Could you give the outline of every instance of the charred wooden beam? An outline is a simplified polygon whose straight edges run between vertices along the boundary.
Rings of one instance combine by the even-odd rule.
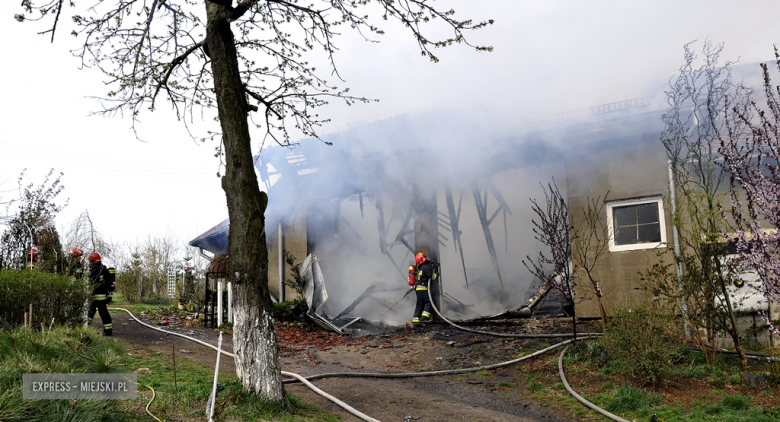
[[[486,179],[485,181],[487,189],[489,189],[500,205],[499,209],[503,211],[504,228],[505,236],[505,253],[508,253],[508,230],[506,214],[512,215],[512,212],[508,204],[503,197],[500,191],[490,179]],[[496,213],[499,211],[497,209]]]
[[[365,299],[371,295],[376,286],[377,285],[371,285],[354,301],[332,320],[336,320],[340,318],[349,314],[359,304]]]
[[[487,194],[488,188],[485,189],[484,196],[484,200],[476,181],[472,183],[472,192],[475,202],[479,218],[485,237],[489,254],[490,254],[493,265],[503,289],[504,286],[503,281],[500,273],[500,269],[498,259],[490,229],[490,223],[487,217]]]
[[[387,248],[387,241],[386,243],[387,231],[384,219],[384,211],[383,194],[381,191],[377,191],[376,196],[376,207],[379,213],[377,221],[379,236],[380,251],[389,259],[394,267],[398,270],[401,277],[405,279],[406,276],[401,268],[397,264],[390,254]]]
[[[445,182],[443,186],[449,215],[451,231],[453,238],[453,243],[455,248],[459,253],[467,290],[468,288],[468,279],[465,266],[465,261],[462,248],[461,237],[462,232],[459,228],[459,212],[456,212],[450,184]],[[460,195],[459,209],[462,202],[462,194]]]
[[[394,241],[394,242],[400,242],[406,246],[413,255],[416,254],[415,249],[405,240],[405,236],[407,232],[407,227],[413,215],[413,210],[409,209],[407,213],[406,217]],[[393,246],[391,245],[391,251]]]
[[[442,298],[447,305],[447,308],[451,311],[460,314],[465,315],[469,314],[474,315],[479,315],[475,311],[470,308],[474,305],[468,305],[463,303],[459,301],[451,295],[445,293]]]

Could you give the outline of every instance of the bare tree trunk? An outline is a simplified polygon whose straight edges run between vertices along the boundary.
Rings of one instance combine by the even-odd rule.
[[[234,37],[230,27],[231,1],[207,1],[207,51],[211,61],[224,147],[226,168],[221,184],[226,195],[230,221],[228,274],[234,281],[234,323],[233,340],[237,373],[245,390],[259,395],[263,400],[279,403],[283,401],[283,388],[277,340],[273,323],[267,281],[267,268],[268,262],[265,231],[264,213],[267,203],[267,196],[259,190],[251,151],[249,130],[247,122],[247,106],[243,84],[240,77]]]

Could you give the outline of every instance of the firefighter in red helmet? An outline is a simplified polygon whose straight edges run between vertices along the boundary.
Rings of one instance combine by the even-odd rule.
[[[79,248],[71,248],[70,253],[70,261],[68,271],[68,275],[78,279],[82,278],[83,274],[83,266],[82,259],[83,251]]]
[[[415,256],[415,261],[417,265],[417,272],[414,286],[417,299],[412,322],[419,323],[431,321],[431,312],[432,308],[428,292],[430,282],[434,276],[434,267],[432,262],[426,258],[424,254],[421,252]]]
[[[113,328],[111,316],[106,307],[110,301],[110,274],[107,268],[102,264],[100,255],[95,251],[88,256],[90,267],[89,278],[92,289],[91,301],[89,309],[88,319],[91,324],[96,312],[99,313],[103,326],[103,334],[111,337]]]

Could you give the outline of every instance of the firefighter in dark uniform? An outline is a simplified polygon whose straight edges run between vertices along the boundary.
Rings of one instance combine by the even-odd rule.
[[[107,309],[107,305],[110,301],[110,297],[109,270],[102,264],[100,255],[94,251],[88,257],[90,268],[89,278],[92,289],[91,301],[89,309],[88,319],[91,324],[96,312],[98,312],[103,323],[103,334],[106,336],[112,336],[112,320],[110,314]]]
[[[414,286],[417,299],[412,322],[415,323],[428,322],[432,320],[431,315],[432,308],[428,291],[430,282],[434,277],[434,266],[432,262],[426,258],[421,251],[415,257],[415,261],[417,265],[417,273]]]
[[[83,251],[79,248],[71,248],[70,253],[70,261],[68,271],[68,275],[77,279],[81,279],[83,276],[83,266],[81,258]]]

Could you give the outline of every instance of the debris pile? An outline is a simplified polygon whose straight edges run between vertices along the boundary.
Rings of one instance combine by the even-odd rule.
[[[359,338],[341,335],[331,331],[327,331],[314,327],[297,324],[285,324],[277,327],[277,338],[280,349],[280,356],[285,357],[291,357],[303,350],[313,348],[322,351],[338,346],[359,344],[368,341],[363,337]]]

